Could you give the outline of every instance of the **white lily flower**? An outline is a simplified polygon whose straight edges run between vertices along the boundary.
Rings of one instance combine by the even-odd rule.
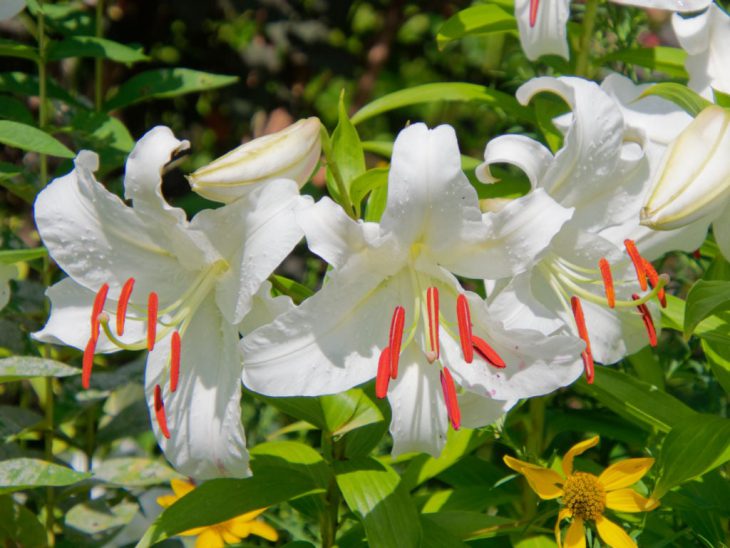
[[[730,75],[727,70],[730,63],[730,15],[713,2],[705,12],[694,17],[684,18],[676,14],[672,17],[672,24],[678,40],[682,48],[687,51],[688,55],[685,63],[685,67],[690,77],[688,86],[708,99],[713,101],[713,88],[723,93],[730,94]]]
[[[537,60],[541,55],[557,54],[568,60],[569,56],[566,27],[570,16],[570,0],[515,0],[515,17],[517,21],[522,47],[529,60]],[[702,10],[710,4],[712,0],[611,0],[616,3],[646,8],[669,10],[682,13]]]
[[[637,85],[627,78],[618,74],[610,74],[601,84],[601,89],[616,101],[621,110],[626,127],[626,134],[636,135],[636,139],[643,144],[643,150],[649,165],[649,174],[644,182],[644,189],[640,202],[645,203],[651,189],[651,184],[660,168],[664,154],[669,146],[692,121],[692,117],[676,104],[657,96],[640,97],[652,84]],[[670,251],[679,250],[689,252],[696,250],[704,241],[707,230],[706,224],[695,223],[673,230],[656,230],[639,224],[640,218],[634,215],[624,223],[601,230],[599,234],[613,242],[621,242],[627,239],[633,240],[643,256],[650,260],[655,260]]]
[[[320,133],[321,125],[318,118],[312,117],[299,121],[278,132],[257,138],[240,146],[189,175],[188,179],[193,190],[205,198],[224,203],[229,203],[244,195],[257,186],[268,181],[284,178],[294,180],[301,187],[307,182],[319,160],[321,153]]]
[[[651,316],[653,304],[647,302],[658,293],[666,281],[660,278],[648,262],[640,256],[632,241],[610,241],[602,234],[607,228],[621,225],[637,217],[649,170],[648,162],[639,144],[626,137],[638,137],[626,129],[619,105],[594,83],[577,78],[546,78],[533,79],[518,90],[517,98],[525,105],[535,93],[549,91],[562,97],[571,107],[573,113],[559,121],[562,127],[567,119],[563,147],[554,155],[537,141],[518,135],[501,136],[488,143],[485,152],[485,162],[477,168],[477,177],[484,182],[494,182],[489,166],[495,163],[510,163],[522,169],[529,178],[532,189],[526,196],[515,200],[516,205],[538,191],[551,196],[544,206],[548,215],[558,215],[567,210],[573,213],[546,249],[536,255],[528,270],[509,279],[487,278],[489,308],[506,318],[506,327],[519,325],[540,330],[547,335],[567,328],[585,341],[587,349],[583,356],[588,381],[592,380],[593,358],[602,363],[612,363],[648,344],[656,344],[656,333]],[[656,286],[652,292],[640,295],[647,288],[647,275]],[[631,261],[621,252],[625,245]],[[532,236],[526,230],[524,238]]]
[[[310,202],[299,196],[295,182],[287,180],[273,181],[236,202],[218,209],[202,211],[188,222],[185,212],[166,203],[161,192],[161,172],[175,152],[188,148],[188,141],[178,141],[167,127],[155,127],[141,138],[126,161],[125,197],[134,203],[131,208],[93,178],[99,162],[95,153],[83,150],[75,160],[75,170],[47,185],[35,202],[35,218],[41,238],[56,262],[70,276],[47,290],[52,303],[52,313],[45,328],[34,335],[37,340],[70,345],[85,350],[82,384],[88,387],[94,352],[149,349],[145,384],[154,432],[168,459],[180,472],[199,479],[248,475],[248,455],[240,418],[241,378],[238,324],[260,313],[267,322],[269,302],[267,278],[301,238],[294,211]]]
[[[26,0],[2,0],[0,3],[0,21],[8,20],[14,17],[24,9],[26,5]]]
[[[535,191],[519,208],[508,204],[500,213],[481,215],[476,192],[461,171],[458,146],[453,129],[444,125],[430,131],[423,123],[404,128],[395,141],[388,184],[387,207],[379,224],[352,221],[339,206],[327,198],[297,215],[311,249],[333,267],[323,288],[300,306],[244,337],[242,344],[245,363],[243,382],[251,389],[272,396],[318,395],[336,393],[376,378],[376,395],[388,398],[393,412],[391,430],[394,440],[393,454],[422,450],[438,456],[444,444],[449,420],[454,427],[489,424],[520,398],[543,394],[572,382],[580,373],[581,342],[573,337],[545,337],[535,331],[505,331],[500,322],[490,317],[481,298],[463,290],[451,272],[470,277],[507,276],[520,271],[528,259],[543,249],[569,216],[568,212],[555,216],[545,213],[545,193]],[[531,238],[523,238],[523,229],[531,232]],[[456,385],[467,391],[459,395]]]
[[[710,106],[701,112],[669,147],[652,185],[652,191],[642,212],[642,223],[657,230],[666,230],[697,223],[704,229],[713,221],[715,239],[724,255],[730,258],[730,154],[730,111],[718,106]]]

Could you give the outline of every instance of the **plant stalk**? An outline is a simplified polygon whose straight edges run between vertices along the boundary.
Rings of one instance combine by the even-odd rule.
[[[45,30],[45,17],[43,9],[43,0],[38,0],[39,8],[37,33],[38,51],[39,110],[39,128],[44,132],[47,124],[47,76],[46,72],[47,52],[47,38]],[[41,186],[46,186],[48,179],[48,172],[47,157],[44,153],[39,156]]]
[[[586,78],[590,77],[590,52],[591,42],[593,37],[599,0],[586,0],[583,20],[582,25],[582,31],[579,44],[579,50],[576,61],[575,74]]]
[[[330,548],[335,545],[336,541],[337,532],[339,525],[339,507],[341,500],[341,495],[337,485],[335,476],[333,470],[333,475],[328,486],[325,496],[325,508],[320,520],[321,546],[324,548]],[[329,432],[322,431],[322,450],[324,458],[331,464],[341,457],[341,447],[334,443]]]
[[[97,57],[95,60],[95,69],[94,73],[95,79],[95,93],[94,98],[95,110],[101,113],[103,101],[103,79],[104,57]],[[95,15],[96,19],[95,24],[95,35],[98,39],[103,37],[103,26],[104,0],[96,0],[96,8]]]

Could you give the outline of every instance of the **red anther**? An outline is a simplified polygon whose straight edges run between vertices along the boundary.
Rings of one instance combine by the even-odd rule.
[[[599,266],[603,280],[607,300],[609,308],[615,308],[615,293],[612,275],[609,263],[604,257],[599,260]]]
[[[589,337],[585,321],[585,318],[580,299],[576,296],[571,296],[571,305],[577,328],[579,337],[584,341],[586,347],[581,356],[583,361],[586,377],[589,384],[593,383],[594,373],[594,364]]]
[[[97,343],[97,338],[91,337],[88,342],[83,353],[82,366],[82,386],[84,389],[88,389],[90,385],[90,379],[92,371],[96,345]]]
[[[397,379],[400,352],[404,327],[405,315],[405,309],[401,306],[397,306],[394,311],[392,318],[389,336],[389,347],[390,374],[392,379]]]
[[[99,316],[103,310],[109,289],[109,285],[105,282],[97,292],[92,308],[91,319],[91,337],[96,344],[96,339],[98,339],[100,326]]]
[[[153,351],[156,340],[156,332],[158,308],[158,297],[155,291],[149,293],[148,302],[148,315],[147,338],[147,347],[149,351]]]
[[[594,381],[594,363],[592,355],[589,351],[585,350],[581,353],[582,362],[583,360],[584,370],[588,384],[592,384]]]
[[[381,353],[378,364],[378,368],[376,377],[375,392],[377,397],[381,399],[386,397],[390,379],[390,351],[388,347],[385,347]]]
[[[120,293],[118,301],[116,317],[116,328],[119,336],[123,335],[128,304],[133,288],[135,282],[134,278],[129,278],[125,283]]]
[[[169,439],[171,437],[168,428],[160,384],[156,384],[154,392],[154,407],[156,419],[162,433],[165,438]]]
[[[505,362],[499,355],[486,341],[475,335],[472,335],[472,339],[473,347],[482,358],[496,368],[505,368],[506,366]]]
[[[702,257],[701,251],[700,249],[696,249],[692,254],[692,255],[696,260],[700,260]]]
[[[636,306],[641,314],[649,340],[649,346],[656,347],[658,341],[656,331],[651,314],[646,304],[643,303]],[[633,293],[632,298],[635,301],[640,299],[639,295]]]
[[[659,276],[656,270],[650,261],[644,259],[644,267],[650,284],[654,289],[659,283]],[[667,304],[666,293],[663,287],[657,292],[657,297],[659,301],[662,308],[666,308]]]
[[[176,390],[178,385],[180,366],[180,357],[181,343],[180,336],[178,331],[173,331],[171,339],[171,354],[170,389],[173,394]]]
[[[539,0],[530,0],[529,11],[529,24],[532,29],[535,26],[537,15],[539,4]]]
[[[644,266],[644,259],[640,254],[634,242],[627,238],[624,242],[627,252],[634,266],[639,284],[642,291],[646,291],[648,289],[646,272]]]
[[[447,368],[443,368],[440,373],[440,378],[445,401],[447,409],[447,413],[452,426],[455,430],[459,430],[461,418],[459,406],[454,383],[452,376]]]
[[[429,334],[431,349],[435,354],[434,361],[439,358],[440,353],[439,338],[439,292],[437,287],[429,287],[427,291],[427,304],[429,324]]]
[[[473,359],[472,323],[471,325],[470,309],[467,298],[464,294],[460,294],[457,299],[457,318],[461,345],[464,357],[466,363],[472,363]]]

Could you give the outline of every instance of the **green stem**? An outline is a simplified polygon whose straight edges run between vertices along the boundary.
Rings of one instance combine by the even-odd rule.
[[[44,438],[45,460],[50,463],[53,459],[54,418],[54,406],[53,377],[46,377],[45,382],[45,423]],[[55,539],[53,531],[54,521],[54,491],[52,487],[48,487],[46,494],[46,528],[48,543],[51,547],[55,545]]]
[[[546,397],[534,397],[529,400],[529,425],[527,445],[528,455],[539,458],[543,450],[545,422]],[[537,497],[529,485],[525,484],[525,491],[523,491],[523,500],[525,508],[525,514],[526,518],[531,518],[537,513]]]
[[[103,57],[97,57],[95,60],[95,111],[100,112],[102,108],[103,98]],[[103,38],[103,24],[104,0],[96,0],[96,11],[95,15],[96,19],[96,30],[95,34],[97,38]]]
[[[335,545],[337,532],[339,525],[339,508],[341,500],[341,496],[333,470],[333,474],[330,480],[325,497],[325,509],[321,516],[320,522],[321,544],[322,548],[330,548]],[[342,457],[342,449],[338,444],[334,443],[329,432],[322,431],[322,449],[323,455],[327,461],[331,464]]]
[[[44,131],[47,124],[47,81],[46,68],[47,54],[46,50],[47,44],[47,39],[45,31],[45,18],[43,8],[43,0],[39,0],[38,29],[37,39],[38,43],[38,67],[39,89],[39,128]],[[47,185],[48,175],[47,156],[44,154],[40,154],[40,177],[42,186]]]
[[[576,61],[576,65],[575,72],[577,76],[589,77],[590,67],[589,59],[591,42],[593,37],[599,0],[586,0],[583,20],[582,25],[582,33],[580,38],[578,55]]]
[[[333,157],[331,142],[329,135],[323,125],[321,131],[321,140],[323,153],[324,153],[327,166],[333,177],[337,186],[340,201],[347,214],[352,218],[358,220],[358,216],[352,203],[342,176],[338,166]]]

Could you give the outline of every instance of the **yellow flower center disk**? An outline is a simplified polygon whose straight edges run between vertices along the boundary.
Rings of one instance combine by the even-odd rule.
[[[564,488],[563,502],[564,506],[572,512],[573,516],[585,520],[595,520],[602,515],[605,505],[605,490],[599,481],[597,476],[587,473],[577,472],[567,477]]]

